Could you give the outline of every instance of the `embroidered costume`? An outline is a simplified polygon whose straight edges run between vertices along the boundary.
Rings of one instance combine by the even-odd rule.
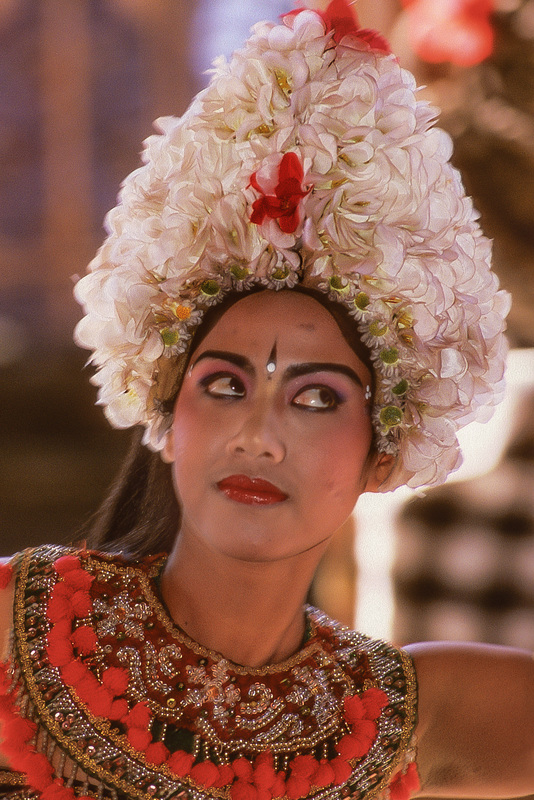
[[[362,797],[388,796],[401,800],[417,785],[412,735],[416,719],[416,688],[412,662],[404,652],[344,628],[319,611],[307,607],[307,638],[300,651],[284,663],[255,669],[243,668],[196,644],[174,625],[158,596],[158,578],[166,557],[161,556],[134,563],[106,554],[48,546],[23,553],[17,560],[12,649],[0,677],[0,716],[4,740],[0,746],[14,771],[0,773],[1,797],[67,800],[78,797],[249,800]]]

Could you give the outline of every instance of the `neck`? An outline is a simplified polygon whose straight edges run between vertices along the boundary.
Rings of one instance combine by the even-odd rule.
[[[162,576],[162,595],[173,619],[190,637],[203,646],[220,653],[233,662],[244,666],[257,667],[281,662],[296,652],[302,644],[305,631],[304,603],[313,575],[322,552],[308,551],[298,556],[274,562],[260,562],[242,561],[215,553],[197,541],[180,535],[170,555]]]

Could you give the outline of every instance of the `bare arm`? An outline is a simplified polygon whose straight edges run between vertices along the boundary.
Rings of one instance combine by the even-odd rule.
[[[508,798],[534,794],[534,660],[529,652],[486,645],[443,643],[416,644],[407,648],[414,658],[419,687],[418,764],[422,785],[421,796],[466,798]]]

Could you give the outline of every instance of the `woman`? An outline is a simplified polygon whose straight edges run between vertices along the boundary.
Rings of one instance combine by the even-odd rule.
[[[76,797],[290,799],[310,797],[521,796],[534,791],[534,666],[530,653],[482,646],[426,644],[400,650],[347,630],[303,603],[320,556],[362,492],[439,483],[459,462],[456,429],[496,401],[502,390],[506,299],[489,267],[489,249],[456,174],[448,163],[449,141],[429,124],[434,114],[415,100],[413,79],[401,70],[378,35],[359,30],[343,3],[333,3],[322,13],[303,10],[286,16],[281,25],[262,24],[227,66],[220,63],[210,84],[182,119],[162,122],[165,134],[148,141],[145,166],[126,181],[121,203],[109,217],[109,236],[76,292],[87,313],[77,329],[77,342],[92,349],[101,404],[116,427],[142,426],[144,431],[98,518],[92,543],[97,550],[45,547],[16,556],[0,573],[4,647],[0,702],[3,796],[69,800]]]

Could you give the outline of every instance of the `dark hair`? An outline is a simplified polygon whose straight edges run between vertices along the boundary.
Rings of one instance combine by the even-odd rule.
[[[90,522],[87,534],[87,547],[115,553],[122,552],[129,558],[141,558],[145,556],[170,551],[180,526],[180,509],[173,484],[171,465],[163,462],[159,453],[150,452],[142,443],[143,430],[139,428],[134,431],[129,451],[106,497]],[[291,290],[309,295],[323,306],[333,317],[346,341],[370,372],[374,391],[374,372],[368,349],[361,341],[355,322],[343,305],[329,300],[323,293],[298,286]],[[249,294],[262,291],[263,287],[254,288],[249,292],[231,292],[221,302],[207,310],[201,323],[195,332],[189,350],[189,356],[193,353],[222,316],[232,305]],[[171,412],[181,384],[181,379],[165,404],[167,413]]]

